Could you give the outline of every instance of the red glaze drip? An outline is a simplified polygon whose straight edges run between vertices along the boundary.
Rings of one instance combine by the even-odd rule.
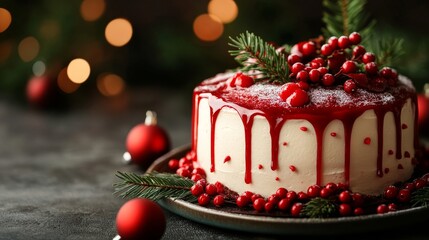
[[[278,177],[275,178],[276,181],[280,181],[280,178]]]
[[[290,165],[289,168],[292,172],[295,172],[296,171],[296,167],[294,165]]]
[[[192,124],[191,132],[192,140],[192,145],[191,147],[195,155],[195,159],[199,159],[197,157],[198,129],[198,111],[199,103],[201,98],[200,98],[198,93],[194,92],[193,94],[192,117],[193,117]]]
[[[345,151],[344,162],[344,174],[345,184],[349,184],[350,174],[350,160],[351,134],[355,120],[363,113],[367,110],[375,108],[367,105],[347,106],[335,106],[339,103],[330,104],[329,100],[336,97],[329,97],[327,103],[323,105],[312,106],[311,100],[309,106],[298,108],[284,107],[279,99],[277,103],[266,102],[250,94],[246,95],[247,90],[243,89],[234,90],[228,89],[226,91],[224,82],[226,78],[216,79],[204,82],[195,90],[195,96],[194,100],[197,106],[193,106],[193,149],[196,154],[197,144],[198,117],[196,115],[201,97],[207,97],[209,100],[211,119],[211,172],[215,172],[215,152],[214,145],[216,120],[222,107],[229,107],[237,111],[240,116],[244,126],[245,138],[245,183],[251,183],[251,141],[252,137],[251,131],[255,115],[260,115],[266,118],[270,126],[272,157],[272,161],[271,170],[278,170],[278,164],[279,135],[284,122],[290,119],[304,119],[310,122],[313,126],[316,134],[317,150],[317,177],[317,184],[321,184],[323,156],[322,148],[323,137],[324,131],[328,123],[334,119],[342,121],[344,128]],[[400,113],[406,99],[411,98],[415,106],[416,100],[415,92],[402,85],[394,94],[403,96],[393,102],[385,105],[378,106],[376,112],[377,116],[378,146],[378,156],[382,156],[383,142],[384,114],[389,111],[393,112],[396,128],[396,145],[397,159],[401,156],[401,135]],[[377,175],[382,177],[382,157],[377,157]],[[417,116],[417,111],[415,110],[415,135],[414,144],[418,147]],[[370,143],[370,139],[365,141],[366,145]],[[336,133],[331,133],[331,136],[336,136]],[[312,114],[306,114],[310,110]],[[355,92],[353,96],[358,96]],[[403,165],[398,165],[399,169]],[[279,182],[279,177],[275,179]],[[263,84],[262,82],[254,85]]]
[[[371,138],[370,137],[366,137],[363,142],[365,143],[363,144],[370,145],[371,143]]]
[[[385,168],[384,171],[385,174],[388,174],[390,170],[389,168]]]
[[[337,135],[337,133],[336,132],[332,132],[329,134],[333,137],[336,137]]]
[[[397,168],[399,169],[403,169],[403,165],[402,164],[398,164]]]
[[[394,153],[394,151],[392,150],[388,150],[388,155],[393,155]]]
[[[304,127],[300,127],[300,130],[303,131],[307,131],[308,129],[309,128],[302,126]]]
[[[232,159],[231,158],[230,156],[226,156],[224,160],[224,163],[228,162]]]
[[[405,151],[404,156],[406,158],[410,158],[411,156],[409,152],[407,151]]]
[[[289,144],[287,142],[283,142],[283,146],[287,146]]]
[[[406,124],[402,124],[402,129],[407,129],[408,127],[408,125]]]
[[[259,164],[258,167],[258,169],[263,169],[263,165]]]

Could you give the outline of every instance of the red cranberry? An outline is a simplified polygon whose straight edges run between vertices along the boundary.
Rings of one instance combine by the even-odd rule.
[[[206,186],[205,190],[208,195],[213,196],[217,194],[217,189],[215,185],[213,184],[210,184],[206,185]]]
[[[303,208],[304,205],[302,203],[298,202],[294,204],[293,204],[291,208],[291,215],[294,217],[299,217]]]
[[[242,194],[245,196],[250,200],[251,200],[251,198],[254,194],[254,193],[250,191],[246,191]]]
[[[388,67],[385,67],[381,69],[379,73],[380,73],[380,76],[386,78],[390,78],[392,74],[392,69]]]
[[[296,63],[299,62],[303,61],[302,60],[301,57],[295,54],[290,54],[287,59],[288,64],[291,66]]]
[[[270,212],[273,211],[276,205],[276,203],[272,202],[266,202],[264,208],[266,212]]]
[[[282,187],[277,189],[275,195],[276,193],[276,197],[277,195],[280,199],[285,198],[288,192],[287,189],[286,189]]]
[[[338,38],[334,36],[333,36],[328,39],[328,43],[332,48],[334,51],[338,46]]]
[[[361,41],[361,36],[358,32],[354,32],[350,34],[349,37],[350,42],[352,45],[356,45],[360,43]]]
[[[184,157],[180,159],[179,162],[179,167],[181,167],[188,166],[193,164],[193,161]]]
[[[334,192],[336,191],[338,187],[336,186],[338,185],[332,182],[330,182],[326,184],[325,187],[326,188],[330,189]]]
[[[317,69],[313,69],[309,72],[308,76],[309,74],[309,79],[313,82],[318,82],[320,79],[320,73]]]
[[[168,165],[171,170],[177,170],[179,166],[179,160],[175,159],[171,159],[170,161],[169,159]]]
[[[348,203],[352,201],[352,196],[350,192],[346,190],[347,191],[342,191],[339,195],[338,197],[340,201],[340,202],[344,203]]]
[[[333,191],[329,188],[325,188],[327,187],[323,188],[320,191],[320,197],[325,198],[326,198],[330,197],[333,193]]]
[[[357,87],[356,83],[353,80],[349,79],[350,80],[346,80],[344,84],[344,91],[348,93],[351,93],[356,91]]]
[[[307,71],[303,70],[299,72],[298,72],[296,76],[297,81],[307,81],[309,77],[309,75]]]
[[[299,81],[301,82],[297,82],[297,84],[301,89],[306,91],[309,90],[309,84],[307,82]]]
[[[184,168],[179,168],[178,170],[177,168],[176,174],[185,178],[187,178],[191,177],[191,173],[188,169]]]
[[[352,194],[353,206],[356,207],[362,207],[364,205],[365,199],[363,195],[359,193],[354,193]]]
[[[255,194],[251,197],[251,201],[253,202],[257,199],[261,198],[263,197],[259,194]]]
[[[249,87],[254,84],[254,79],[250,76],[242,74],[240,74],[240,75],[236,77],[235,84],[237,86],[245,88]]]
[[[344,191],[349,189],[348,185],[344,183],[339,182],[338,184],[337,182],[337,186],[338,190]]]
[[[192,195],[196,196],[200,196],[203,192],[204,194],[204,187],[202,185],[198,184],[194,184],[191,188],[190,190],[191,190]]]
[[[404,202],[409,202],[411,199],[411,191],[408,189],[403,189],[399,190],[399,192],[397,196],[398,201],[401,202],[406,203]]]
[[[246,206],[250,203],[250,198],[246,197],[248,196],[243,195],[239,196],[236,200],[236,203],[239,208],[242,208]]]
[[[325,74],[324,76],[323,74],[322,81],[323,85],[328,86],[329,86],[333,85],[335,81],[335,77],[331,74]]]
[[[364,214],[364,212],[363,208],[359,207],[357,208],[355,208],[354,211],[354,215],[359,216]]]
[[[303,201],[307,200],[308,199],[308,195],[305,193],[301,191],[302,192],[298,192],[297,196],[298,194],[298,200]]]
[[[383,214],[388,212],[388,206],[385,204],[380,204],[377,208],[377,213],[379,214]]]
[[[269,196],[267,200],[269,201],[267,202],[271,202],[276,204],[280,201],[281,197],[280,199],[276,194],[271,194],[273,195]]]
[[[339,210],[339,214],[342,216],[347,216],[351,215],[352,211],[352,209],[350,205],[346,203],[342,203],[341,205],[340,203],[338,210]]]
[[[213,200],[213,204],[217,207],[222,207],[220,206],[224,205],[225,201],[224,196],[220,195],[216,195],[218,196],[215,196]]]
[[[285,198],[284,198],[280,200],[277,205],[280,210],[285,211],[288,209],[289,209],[290,205],[291,205],[291,201],[289,199]]]
[[[307,92],[301,89],[296,89],[293,94],[287,99],[289,104],[293,107],[300,107],[306,104],[309,100],[309,98]]]
[[[315,58],[310,62],[315,63],[319,63],[317,64],[321,65],[316,68],[321,67],[325,65],[325,60],[323,58],[319,57]]]
[[[328,69],[325,67],[319,67],[318,69],[320,73],[322,76],[328,73]]]
[[[253,202],[253,208],[257,211],[259,212],[264,210],[265,208],[266,200],[265,202],[264,198],[259,198],[254,201]]]
[[[308,187],[307,191],[307,195],[311,198],[317,197],[320,196],[321,187],[318,185],[313,185],[309,187]]]
[[[350,45],[350,41],[348,37],[346,36],[342,36],[338,38],[338,47],[341,49],[345,49],[349,47]]]
[[[384,197],[387,199],[395,199],[398,194],[398,188],[395,186],[392,185],[387,187],[386,188],[384,192]]]
[[[204,178],[204,177],[199,174],[195,174],[191,176],[191,180],[195,182],[196,182]]]
[[[355,59],[359,59],[366,53],[366,49],[362,46],[360,45],[353,47],[353,52],[352,52],[354,60]]]
[[[394,203],[390,203],[388,206],[388,211],[390,212],[397,211],[397,205]]]
[[[334,73],[338,72],[340,69],[342,65],[346,60],[346,56],[344,52],[339,52],[335,51],[328,59],[328,66],[331,72]]]
[[[347,60],[349,61],[344,62],[341,68],[343,73],[347,74],[350,73],[355,73],[357,70],[357,65],[355,61]]]
[[[332,46],[328,44],[323,44],[321,48],[321,53],[322,55],[327,56],[331,55],[334,50]]]
[[[200,175],[205,177],[206,175],[205,171],[204,170],[204,169],[197,167],[199,168],[195,168],[192,170],[192,174],[200,174]]]
[[[427,182],[423,179],[419,178],[421,179],[417,179],[414,181],[415,189],[420,189],[426,186],[427,184]]]
[[[294,201],[297,197],[297,193],[294,191],[290,191],[286,194],[286,198],[292,201]]]
[[[286,99],[293,94],[295,90],[299,89],[299,85],[297,83],[289,82],[281,86],[279,95],[282,100],[285,101],[286,101]]]
[[[219,194],[223,194],[225,191],[224,185],[221,183],[217,181],[216,183],[215,181],[215,186],[217,190],[218,195]]]
[[[414,191],[415,189],[415,184],[411,182],[410,183],[406,183],[404,187],[405,189],[409,189],[410,191]]]
[[[366,52],[362,57],[362,62],[366,64],[371,62],[375,62],[375,58],[376,58],[374,54],[370,52]]]
[[[198,204],[202,206],[204,206],[208,205],[210,201],[210,196],[206,193],[201,194],[198,198]]]
[[[301,71],[305,69],[305,65],[304,64],[300,62],[297,62],[293,64],[291,68],[291,72],[296,75],[297,74]]]
[[[206,179],[201,179],[197,181],[196,184],[200,184],[201,185],[205,188],[205,187],[207,184],[207,183]]]
[[[304,56],[308,56],[313,55],[316,51],[316,46],[314,42],[309,41],[309,42],[304,43],[302,46],[302,52]]]
[[[370,75],[376,75],[378,72],[378,67],[376,63],[374,62],[370,62],[365,64],[365,71]]]

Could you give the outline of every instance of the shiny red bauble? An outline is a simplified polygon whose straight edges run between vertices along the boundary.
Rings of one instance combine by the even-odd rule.
[[[121,240],[139,240],[144,239],[150,240],[161,239],[166,229],[166,221],[164,213],[160,206],[151,200],[140,198],[136,198],[125,203],[118,212],[116,218],[116,225],[117,231],[121,238]]]
[[[143,168],[147,168],[151,163],[159,157],[166,153],[170,150],[170,142],[169,137],[164,129],[157,125],[156,120],[156,114],[148,110],[146,118],[145,123],[140,124],[132,128],[128,134],[126,141],[126,147],[131,156],[131,161],[136,164]]]
[[[27,83],[26,90],[26,96],[29,103],[33,106],[39,108],[48,108],[53,106],[58,103],[58,98],[60,94],[55,81],[51,78],[47,76],[37,76],[39,77],[33,76],[35,77],[30,78]]]
[[[429,132],[429,97],[427,97],[423,94],[418,94],[417,98],[418,102],[418,122],[419,128],[423,134],[428,134]]]

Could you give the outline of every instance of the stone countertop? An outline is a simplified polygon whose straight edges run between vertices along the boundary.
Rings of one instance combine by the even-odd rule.
[[[190,136],[191,94],[158,89],[135,90],[130,95],[114,99],[91,99],[88,103],[81,102],[82,106],[59,112],[38,111],[6,100],[0,100],[0,239],[111,239],[116,236],[115,221],[116,213],[125,201],[112,195],[116,171],[139,172],[136,167],[123,164],[122,157],[126,135],[132,127],[144,120],[145,110],[155,110],[158,115],[158,123],[167,130],[172,139],[173,147],[178,147],[189,143]],[[270,236],[232,231],[208,226],[193,222],[165,210],[167,218],[167,229],[162,239],[273,239],[294,237],[305,238],[301,236]],[[392,239],[427,239],[429,235],[426,231],[425,223],[414,226],[406,226],[402,229],[391,229],[378,233],[370,233]],[[360,239],[364,236],[346,236],[350,239]]]

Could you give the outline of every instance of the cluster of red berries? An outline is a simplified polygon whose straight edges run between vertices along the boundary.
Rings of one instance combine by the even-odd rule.
[[[195,157],[195,152],[191,151],[183,157],[179,159],[173,159],[169,160],[168,165],[170,169],[176,172],[176,174],[180,176],[185,178],[189,178],[195,182],[201,179],[205,179],[206,178],[206,174],[204,170],[203,169],[198,167],[194,167]]]
[[[290,78],[294,82],[289,82],[282,86],[279,94],[281,99],[287,102],[292,106],[297,107],[305,105],[309,100],[307,92],[311,85],[319,84],[327,87],[335,85],[342,85],[345,92],[350,93],[354,92],[359,88],[364,88],[376,92],[384,92],[388,86],[396,86],[398,79],[398,74],[393,68],[385,67],[380,70],[376,62],[376,57],[372,52],[367,52],[364,46],[360,45],[361,39],[361,35],[355,31],[348,36],[334,37],[329,38],[325,44],[322,40],[302,42],[297,44],[292,47],[291,52],[287,57],[287,61],[290,71]]]

